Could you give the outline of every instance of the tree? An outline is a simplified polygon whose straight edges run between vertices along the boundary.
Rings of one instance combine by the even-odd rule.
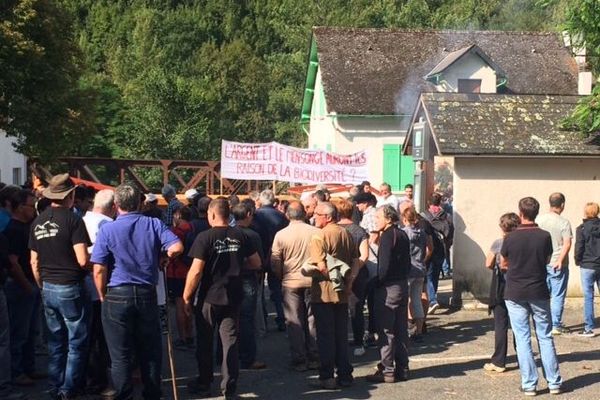
[[[0,128],[8,135],[16,137],[18,150],[27,155],[48,158],[60,154],[73,154],[86,139],[85,135],[93,131],[90,109],[94,101],[93,94],[79,87],[81,54],[72,36],[70,14],[52,0],[5,0],[0,7]]]
[[[567,10],[565,27],[570,34],[573,47],[585,47],[589,66],[597,77],[600,72],[600,3],[596,0],[570,0]],[[600,132],[600,85],[596,85],[591,95],[586,97],[579,103],[571,116],[565,120],[564,126],[573,128],[581,132],[586,136]]]

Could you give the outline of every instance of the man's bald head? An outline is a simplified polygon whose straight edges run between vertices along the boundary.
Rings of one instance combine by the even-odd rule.
[[[290,202],[286,211],[286,214],[289,220],[292,221],[298,220],[299,221],[304,221],[306,217],[306,213],[303,205],[300,201],[294,200]]]

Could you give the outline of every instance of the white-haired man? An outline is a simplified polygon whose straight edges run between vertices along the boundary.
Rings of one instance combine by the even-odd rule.
[[[283,213],[279,211],[273,206],[275,198],[273,191],[269,190],[265,190],[260,193],[259,200],[261,206],[256,211],[251,228],[259,234],[262,240],[264,263],[263,267],[268,275],[268,283],[271,294],[270,299],[274,304],[276,312],[276,322],[277,326],[280,331],[286,331],[283,307],[283,298],[281,280],[276,277],[272,272],[270,263],[272,247],[275,235],[279,231],[287,226],[289,222]]]
[[[90,347],[88,367],[88,388],[94,393],[101,393],[104,395],[114,394],[112,389],[108,389],[108,370],[110,360],[108,356],[108,350],[102,327],[101,316],[101,302],[91,274],[87,274],[85,282],[92,301],[92,309],[90,337]],[[94,201],[94,205],[92,211],[87,212],[83,218],[92,245],[88,247],[89,254],[93,251],[94,244],[99,230],[103,224],[113,221],[116,211],[114,200],[114,191],[111,189],[104,189],[95,194]]]

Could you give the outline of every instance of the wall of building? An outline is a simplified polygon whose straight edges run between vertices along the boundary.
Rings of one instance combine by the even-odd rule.
[[[309,149],[322,149],[332,151],[334,151],[335,143],[335,129],[332,123],[332,119],[327,114],[327,109],[322,82],[320,69],[317,73],[315,84],[315,91],[311,111],[311,115],[309,127]]]
[[[496,93],[496,86],[497,82],[496,72],[476,54],[469,54],[454,62],[443,74],[443,79],[437,87],[437,90],[441,92],[458,92],[458,79],[481,79],[481,93]]]
[[[525,196],[534,196],[540,203],[542,212],[548,212],[548,196],[553,192],[562,192],[566,197],[566,208],[563,216],[571,222],[573,233],[582,220],[584,204],[591,201],[600,202],[600,159],[528,158],[511,159],[507,158],[479,158],[456,158],[454,162],[454,220],[456,231],[453,252],[453,262],[456,291],[467,290],[480,299],[488,297],[491,274],[484,266],[485,254],[494,240],[502,235],[498,225],[498,218],[505,212],[518,212],[518,201]],[[573,250],[570,254],[570,273],[568,293],[571,296],[581,296],[579,269],[573,263]]]
[[[0,182],[7,184],[16,184],[20,185],[24,184],[27,178],[27,160],[25,156],[15,151],[13,145],[16,140],[12,137],[7,137],[4,131],[0,130]]]

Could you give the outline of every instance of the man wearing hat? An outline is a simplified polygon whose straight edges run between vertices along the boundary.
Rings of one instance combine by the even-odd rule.
[[[87,247],[91,245],[85,225],[82,219],[69,209],[73,206],[75,185],[68,174],[53,176],[43,194],[52,204],[33,221],[29,241],[31,252],[31,266],[36,283],[42,290],[42,296],[48,330],[48,380],[50,388],[49,393],[54,399],[70,399],[80,394],[85,384],[88,344],[88,328],[91,311],[90,298],[83,281],[87,273],[86,269],[89,257]]]
[[[149,217],[156,218],[163,220],[164,216],[163,212],[158,206],[158,198],[154,193],[149,193],[145,195],[145,199],[142,210],[142,214]]]
[[[193,189],[188,189],[184,194],[189,203],[188,205],[192,213],[191,219],[193,220],[199,218],[199,215],[197,207],[197,201],[199,198],[200,194],[197,189],[191,188]]]

